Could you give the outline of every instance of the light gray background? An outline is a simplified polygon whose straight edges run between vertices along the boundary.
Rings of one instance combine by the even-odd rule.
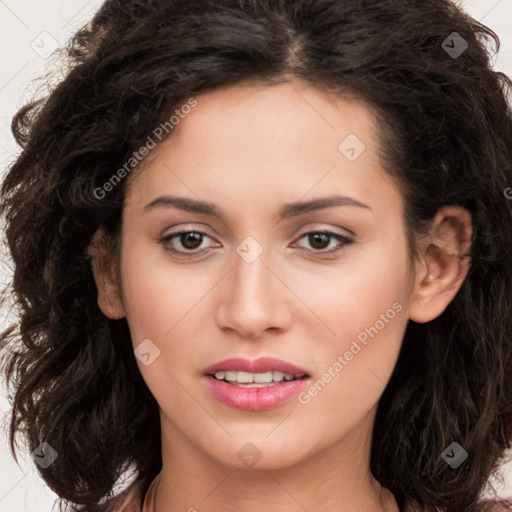
[[[37,90],[32,80],[42,75],[50,67],[60,66],[58,61],[45,55],[57,45],[63,45],[76,29],[88,20],[101,4],[101,0],[47,0],[43,2],[32,0],[0,0],[0,141],[0,176],[18,151],[10,132],[11,115]],[[7,421],[9,408],[4,389],[0,388],[0,467],[0,512],[43,512],[52,510],[56,496],[43,483],[31,462],[29,454],[20,460],[21,466],[16,465],[7,446]],[[499,56],[494,62],[495,67],[512,76],[512,0],[468,0],[459,2],[471,15],[493,29],[500,36],[502,47]],[[504,486],[497,482],[492,483],[502,496],[512,496],[512,462],[503,467]],[[2,255],[0,270],[0,282],[6,282],[6,262]],[[6,325],[6,311],[0,314],[0,329]],[[40,88],[45,82],[36,84]]]

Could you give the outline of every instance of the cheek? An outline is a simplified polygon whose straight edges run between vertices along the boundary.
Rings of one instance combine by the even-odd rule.
[[[208,292],[214,287],[217,277],[205,269],[201,271],[191,272],[191,266],[172,265],[164,253],[150,255],[147,248],[138,249],[134,246],[130,252],[126,252],[122,264],[122,278],[123,300],[135,355],[145,347],[158,356],[147,366],[141,359],[137,358],[139,369],[146,383],[162,408],[181,406],[192,406],[187,401],[187,394],[183,395],[181,385],[191,388],[196,382],[200,365],[195,364],[198,354],[204,352],[204,337],[199,326],[203,326],[208,305]]]
[[[394,369],[407,323],[407,288],[408,256],[405,246],[385,244],[384,248],[373,253],[371,258],[362,257],[359,261],[340,270],[338,279],[325,283],[328,293],[320,293],[317,286],[316,297],[312,298],[332,332],[317,345],[317,361],[322,373],[315,376],[313,384],[300,398],[315,414],[322,415],[322,411],[329,411],[343,419],[338,428],[349,428],[377,403]]]
[[[368,334],[366,329],[376,325],[379,339],[389,333],[394,340],[397,333],[402,332],[405,321],[404,315],[398,315],[398,310],[407,311],[409,258],[404,240],[399,237],[390,242],[380,243],[348,254],[346,259],[339,266],[317,274],[314,279],[303,276],[302,293],[311,309],[323,322],[321,332],[324,336],[325,343],[335,351],[349,350],[351,341],[358,337],[363,343]]]
[[[153,338],[165,342],[168,333],[180,328],[186,321],[185,317],[200,301],[210,286],[207,272],[197,272],[191,273],[186,264],[181,268],[176,265],[172,265],[161,251],[145,248],[138,251],[136,246],[129,251],[125,253],[122,263],[122,282],[123,300],[134,344],[141,338]]]
[[[197,274],[192,280],[189,272],[188,278],[176,268],[158,258],[149,261],[139,254],[134,246],[130,254],[126,255],[122,263],[123,279],[123,299],[133,347],[137,356],[137,348],[144,346],[144,352],[150,352],[150,362],[146,365],[138,356],[136,361],[142,376],[161,408],[171,410],[176,407],[180,410],[192,407],[187,394],[182,393],[182,385],[188,386],[188,379],[193,380],[194,376],[192,372],[184,373],[182,368],[189,368],[198,348],[194,346],[194,338],[190,330],[191,322],[197,325],[201,321],[195,316],[201,312],[197,306],[208,287],[206,283],[198,282]]]

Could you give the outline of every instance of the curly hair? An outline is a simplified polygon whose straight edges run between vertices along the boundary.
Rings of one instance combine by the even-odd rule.
[[[20,320],[1,334],[2,368],[6,381],[15,385],[10,423],[10,446],[16,459],[16,436],[23,434],[31,451],[46,441],[58,452],[58,459],[39,473],[50,488],[77,510],[101,511],[101,501],[111,496],[118,478],[133,467],[139,481],[149,482],[160,471],[162,462],[158,406],[137,368],[126,319],[110,320],[101,313],[87,249],[96,230],[101,227],[116,241],[129,176],[103,194],[97,192],[171,113],[193,95],[246,81],[274,84],[299,78],[321,89],[361,98],[377,112],[383,168],[395,179],[407,206],[404,214],[410,245],[443,205],[460,205],[471,213],[473,228],[470,270],[459,292],[440,316],[424,325],[409,321],[396,366],[379,402],[372,439],[370,469],[377,480],[393,492],[399,505],[413,504],[422,510],[476,510],[486,481],[496,472],[512,437],[512,203],[505,192],[512,184],[512,114],[509,98],[512,82],[506,75],[491,69],[491,44],[499,51],[498,36],[447,0],[106,0],[92,20],[69,40],[64,53],[70,68],[52,92],[23,106],[13,118],[12,130],[21,151],[2,182],[0,208],[13,267],[13,280],[3,294],[13,298]],[[440,455],[455,440],[468,452],[470,462],[453,471]],[[450,51],[455,36],[468,45],[459,56]]]

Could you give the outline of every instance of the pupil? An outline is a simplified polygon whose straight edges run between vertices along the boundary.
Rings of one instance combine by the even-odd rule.
[[[322,244],[322,240],[318,240],[322,237],[324,242],[327,241],[327,246],[328,244],[329,236],[324,233],[315,233],[309,235],[309,239],[311,246],[318,249],[325,248],[325,244]],[[318,242],[319,244],[322,247],[318,247]]]
[[[202,235],[200,233],[196,232],[190,232],[181,235],[181,242],[184,247],[189,249],[193,249],[201,245],[201,239]],[[192,242],[192,246],[187,242],[191,241]],[[194,245],[194,241],[199,242]]]

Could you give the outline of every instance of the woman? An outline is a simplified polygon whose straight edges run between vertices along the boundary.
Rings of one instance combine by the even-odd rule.
[[[507,510],[508,504],[479,499],[510,443],[512,419],[512,208],[508,192],[512,182],[512,118],[507,96],[512,84],[506,76],[491,70],[485,43],[497,36],[447,1],[330,0],[108,1],[69,44],[70,72],[47,98],[24,107],[12,123],[22,152],[3,181],[1,207],[14,266],[13,294],[20,310],[20,322],[2,337],[12,354],[3,361],[7,378],[16,384],[10,442],[22,428],[42,476],[70,510],[158,512],[180,510],[437,511]],[[130,471],[136,476],[122,494],[113,492],[120,477]]]

